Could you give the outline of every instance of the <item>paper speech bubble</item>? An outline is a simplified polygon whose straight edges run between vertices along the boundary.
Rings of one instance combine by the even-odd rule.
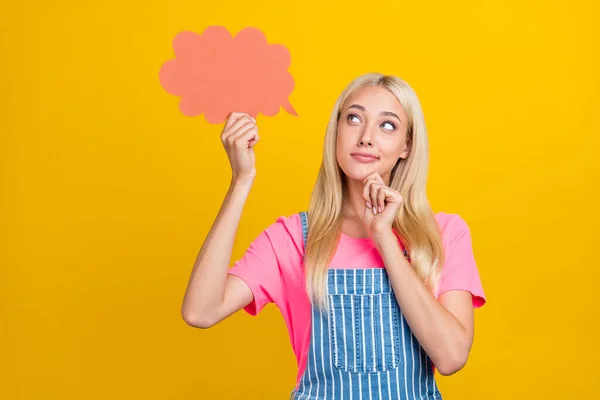
[[[209,26],[202,34],[186,31],[177,34],[173,41],[175,58],[164,63],[159,73],[160,83],[168,93],[181,97],[179,107],[185,116],[196,116],[202,114],[209,123],[214,124],[224,122],[232,111],[246,112],[254,118],[259,113],[269,116],[277,115],[281,107],[290,114],[298,116],[288,99],[294,87],[294,79],[287,70],[291,61],[290,52],[281,44],[267,44],[265,36],[260,30],[250,27],[243,29],[233,38],[226,28],[219,26]]]

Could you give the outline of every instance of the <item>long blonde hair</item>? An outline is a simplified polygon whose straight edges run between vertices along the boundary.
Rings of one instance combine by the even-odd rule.
[[[311,197],[308,213],[308,236],[305,255],[305,267],[306,289],[311,302],[321,310],[328,310],[327,283],[328,266],[335,253],[341,232],[343,199],[346,189],[342,171],[337,162],[336,151],[337,127],[343,105],[350,95],[359,89],[369,86],[380,86],[386,88],[397,98],[408,118],[407,138],[410,146],[410,153],[406,159],[400,159],[392,171],[389,186],[403,196],[403,202],[393,224],[393,228],[409,253],[411,264],[419,276],[432,292],[436,290],[444,259],[443,248],[440,231],[436,219],[426,196],[426,185],[429,157],[429,149],[427,133],[421,106],[416,94],[408,84],[399,78],[376,73],[370,73],[358,77],[347,86],[336,101],[326,131],[324,142],[323,159]]]

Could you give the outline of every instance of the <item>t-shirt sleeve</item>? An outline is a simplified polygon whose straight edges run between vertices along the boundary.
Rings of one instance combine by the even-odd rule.
[[[474,309],[485,305],[486,299],[473,251],[471,235],[470,230],[466,222],[459,215],[453,215],[446,228],[450,237],[448,247],[446,251],[444,267],[442,271],[438,288],[438,296],[445,292],[453,290],[464,290],[471,293]]]
[[[274,303],[280,307],[286,299],[286,277],[289,281],[289,275],[299,261],[302,236],[299,215],[295,214],[289,217],[280,217],[254,239],[242,257],[228,270],[228,274],[236,275],[247,284],[253,293],[253,301],[243,309],[250,315],[256,315],[269,303]]]
[[[241,259],[235,262],[232,268],[228,269],[228,273],[239,277],[248,285],[253,294],[253,301],[243,309],[249,314],[255,316],[263,309],[266,304],[274,301],[274,295],[281,291],[282,279],[276,254],[271,241],[269,237],[268,230],[265,230],[252,242]]]

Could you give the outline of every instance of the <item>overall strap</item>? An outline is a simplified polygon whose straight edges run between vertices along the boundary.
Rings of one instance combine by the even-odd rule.
[[[304,247],[306,247],[308,231],[308,219],[307,212],[300,212],[299,214],[301,222],[302,231],[303,237],[303,243]]]

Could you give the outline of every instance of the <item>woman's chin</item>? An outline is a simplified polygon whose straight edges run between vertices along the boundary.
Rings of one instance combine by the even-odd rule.
[[[362,181],[374,172],[377,172],[377,169],[373,166],[369,166],[365,164],[364,166],[353,167],[343,170],[347,178],[348,179],[358,181]]]

